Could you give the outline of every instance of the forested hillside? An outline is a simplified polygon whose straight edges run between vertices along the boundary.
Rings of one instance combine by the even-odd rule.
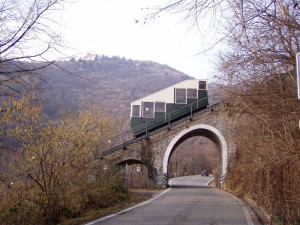
[[[59,31],[55,31],[57,24],[50,16],[51,12],[58,12],[62,9],[64,0],[36,0],[19,1],[7,0],[0,3],[0,85],[0,165],[0,224],[58,224],[64,218],[74,218],[90,210],[111,208],[125,200],[128,193],[124,186],[124,176],[113,167],[106,167],[98,161],[103,150],[99,145],[118,133],[115,127],[125,129],[129,116],[129,102],[190,77],[167,66],[151,62],[136,61],[117,57],[95,56],[88,55],[84,58],[53,62],[47,56],[55,56],[66,57],[61,48],[63,44]],[[300,134],[299,130],[300,106],[297,96],[297,75],[296,56],[300,49],[300,6],[297,1],[280,0],[276,1],[253,0],[249,1],[190,1],[186,0],[164,6],[152,14],[158,17],[160,13],[168,12],[181,14],[197,28],[216,32],[215,39],[210,40],[201,53],[207,53],[220,45],[220,51],[214,60],[216,79],[219,85],[217,91],[229,102],[228,109],[232,115],[241,115],[237,124],[233,141],[236,151],[229,162],[228,171],[224,181],[224,187],[239,196],[251,200],[270,215],[270,224],[294,225],[300,223]],[[191,164],[197,160],[202,162],[204,157],[195,148],[204,149],[204,144],[211,145],[210,141],[198,139],[193,142],[186,142],[177,152],[172,160],[172,175],[185,174],[185,162],[191,165],[190,174],[203,168],[210,170],[207,165]],[[215,152],[204,152],[209,162],[214,163]],[[208,19],[208,26],[204,27],[203,19]],[[182,157],[179,152],[189,153]],[[194,157],[187,157],[191,153]]]
[[[103,149],[99,148],[100,143],[114,136],[123,129],[128,129],[129,113],[131,101],[183,80],[192,78],[167,66],[152,62],[137,61],[116,57],[98,56],[92,59],[84,59],[46,63],[11,60],[7,63],[0,61],[0,67],[7,76],[2,89],[1,115],[0,158],[0,191],[2,195],[0,199],[0,224],[57,224],[63,217],[68,218],[80,215],[86,211],[96,208],[105,209],[127,200],[130,196],[124,186],[123,173],[112,166],[103,171],[104,166],[97,160]]]
[[[71,110],[84,107],[88,104],[98,107],[106,113],[112,114],[121,118],[129,118],[130,101],[137,99],[183,80],[192,78],[168,66],[148,61],[139,61],[117,57],[96,56],[92,59],[82,59],[57,62],[56,64],[46,68],[43,77],[44,87],[42,97],[48,115],[53,116],[57,115],[57,106],[64,106]]]

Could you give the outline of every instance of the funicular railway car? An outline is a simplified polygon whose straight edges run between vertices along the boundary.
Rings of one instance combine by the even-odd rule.
[[[207,107],[208,103],[207,82],[206,80],[199,80],[194,79],[190,80],[186,80],[149,95],[140,99],[131,102],[131,127],[135,136],[137,137],[166,124],[179,119],[193,112]]]

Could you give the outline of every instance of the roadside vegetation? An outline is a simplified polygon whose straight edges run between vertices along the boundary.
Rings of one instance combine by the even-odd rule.
[[[0,131],[0,224],[14,225],[27,224],[56,224],[69,218],[82,216],[86,211],[115,207],[129,198],[129,193],[124,186],[123,174],[121,170],[102,160],[101,153],[106,146],[102,143],[109,137],[114,135],[115,120],[97,108],[86,105],[79,110],[69,109],[62,106],[58,107],[57,117],[49,117],[45,113],[45,105],[41,102],[40,93],[44,84],[48,84],[41,75],[44,69],[55,65],[55,61],[47,60],[47,56],[61,56],[61,50],[64,46],[60,36],[50,27],[57,22],[52,20],[51,13],[61,10],[64,4],[63,0],[19,1],[7,0],[1,2],[0,9]],[[64,94],[68,91],[66,87]]]
[[[237,127],[238,135],[235,140],[237,150],[236,161],[232,163],[226,183],[227,187],[244,197],[254,200],[258,206],[263,208],[269,213],[271,221],[286,224],[300,224],[300,193],[299,189],[300,183],[299,175],[300,171],[300,132],[298,122],[300,118],[300,104],[297,99],[296,72],[296,53],[300,51],[299,39],[300,35],[300,9],[296,2],[288,1],[243,1],[243,6],[238,2],[231,4],[234,15],[239,15],[228,24],[228,31],[232,30],[227,39],[231,43],[231,48],[221,56],[219,66],[220,75],[219,80],[225,95],[230,102],[231,110],[241,115]]]
[[[300,51],[300,10],[298,1],[284,0],[267,0],[205,1],[180,0],[159,9],[147,19],[153,18],[166,11],[182,13],[198,27],[200,32],[206,29],[213,28],[218,31],[219,37],[207,50],[222,42],[223,46],[216,63],[217,70],[215,77],[219,84],[219,91],[229,103],[229,110],[240,116],[237,125],[237,134],[235,138],[236,148],[235,158],[231,162],[228,175],[225,182],[226,188],[237,193],[239,196],[251,199],[260,207],[267,211],[272,221],[281,224],[300,224],[300,181],[299,177],[300,169],[300,134],[298,122],[300,118],[300,104],[297,98],[296,53]],[[201,22],[209,16],[211,23],[205,28]]]
[[[113,136],[116,121],[99,109],[87,105],[77,111],[58,107],[59,111],[55,111],[55,116],[51,117],[44,113],[46,106],[40,101],[39,92],[44,80],[40,75],[44,69],[52,65],[51,69],[61,67],[45,57],[50,53],[59,55],[63,44],[59,36],[51,28],[49,14],[63,8],[64,0],[54,0],[28,1],[24,4],[13,0],[5,0],[0,5],[0,142],[1,153],[0,188],[0,224],[56,224],[67,218],[82,216],[89,212],[106,209],[110,207],[119,207],[123,201],[129,201],[130,195],[124,187],[123,172],[118,167],[113,167],[101,160],[101,152],[105,147],[107,138]],[[178,0],[150,15],[150,19],[166,11],[186,13],[186,18],[194,20],[196,27],[207,14],[211,16],[210,20],[223,35],[210,48],[219,43],[227,45],[220,53],[215,77],[219,84],[218,91],[229,101],[228,110],[240,116],[236,128],[238,134],[234,140],[236,144],[236,155],[230,163],[228,175],[225,180],[225,187],[242,197],[251,199],[260,207],[267,211],[272,221],[281,224],[300,224],[300,135],[298,122],[300,118],[300,105],[297,99],[296,82],[296,53],[300,51],[300,8],[297,0],[206,1]],[[70,64],[74,63],[90,69],[92,60],[95,66],[108,62],[106,57],[98,57],[91,60],[70,60]],[[138,62],[130,62],[132,67],[138,67],[143,70],[152,64],[148,63],[136,66]],[[188,77],[176,72],[179,81]],[[175,158],[173,172],[177,173],[178,165]],[[120,65],[128,60],[116,58]],[[41,46],[33,52],[29,52],[33,46]],[[120,78],[121,84],[127,87],[124,80]],[[153,162],[148,160],[149,169]],[[167,80],[170,80],[168,67]],[[69,90],[66,86],[63,95]],[[103,91],[104,100],[108,98]],[[131,96],[129,91],[125,97]],[[123,93],[121,88],[117,93]],[[136,96],[141,95],[139,91]]]
[[[113,120],[97,110],[89,108],[85,111],[66,113],[57,120],[50,120],[43,114],[41,105],[28,98],[18,101],[12,101],[12,109],[2,114],[1,127],[6,129],[1,133],[5,146],[1,149],[6,152],[6,156],[10,158],[5,167],[1,168],[0,181],[0,224],[57,224],[62,218],[78,216],[89,209],[106,208],[126,199],[128,194],[124,186],[123,175],[118,168],[107,165],[101,160],[99,144],[103,138],[112,135]]]

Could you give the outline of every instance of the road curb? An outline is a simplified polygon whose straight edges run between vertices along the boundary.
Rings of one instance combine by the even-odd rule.
[[[267,225],[270,224],[270,221],[268,217],[265,212],[258,207],[252,202],[248,200],[244,199],[241,199],[244,203],[248,210],[255,214],[255,216],[259,222],[259,224],[263,225]]]
[[[248,215],[249,215],[251,220],[252,220],[253,225],[263,225],[260,221],[260,220],[257,215],[255,211],[251,208],[249,204],[242,199],[239,199],[243,202],[245,210],[247,210]]]
[[[170,190],[170,188],[167,189],[159,193],[150,199],[148,200],[133,206],[126,209],[122,210],[110,215],[105,216],[90,222],[83,224],[86,225],[93,225],[97,223],[108,219],[127,212],[139,207],[143,206],[143,205],[147,204],[152,201],[164,194]]]
[[[227,190],[224,190],[218,189],[232,195],[233,196],[242,202],[250,216],[252,220],[254,225],[266,225],[270,224],[270,219],[269,221],[268,217],[265,212],[255,205],[255,203],[254,203],[249,200],[240,197],[234,193]]]

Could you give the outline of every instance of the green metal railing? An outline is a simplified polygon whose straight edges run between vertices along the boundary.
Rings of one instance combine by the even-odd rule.
[[[205,97],[175,110],[164,115],[156,118],[150,118],[147,120],[147,124],[142,124],[131,129],[123,132],[111,138],[107,139],[100,144],[99,148],[105,149],[103,155],[109,154],[115,150],[120,148],[125,149],[127,145],[133,142],[147,138],[149,133],[161,127],[161,126],[165,126],[170,127],[172,123],[183,117],[188,117],[192,120],[194,112],[201,110],[201,108],[198,108],[201,102],[207,101],[209,97]],[[138,138],[134,138],[134,130],[140,129],[141,134]],[[180,115],[179,118],[175,115],[186,108],[186,112],[184,115]],[[218,105],[223,101],[220,101],[208,107],[209,109],[213,109],[217,105]],[[152,123],[157,125],[150,126],[148,126]]]
[[[131,129],[133,131],[131,132],[137,131],[142,134],[146,134],[150,131],[158,126],[168,123],[169,127],[171,122],[183,116],[190,115],[191,119],[193,115],[193,112],[199,110],[199,106],[201,106],[201,102],[207,101],[209,97],[206,97],[199,100],[197,100],[191,103],[179,108],[159,117],[153,118],[146,118],[146,123],[142,124]]]

